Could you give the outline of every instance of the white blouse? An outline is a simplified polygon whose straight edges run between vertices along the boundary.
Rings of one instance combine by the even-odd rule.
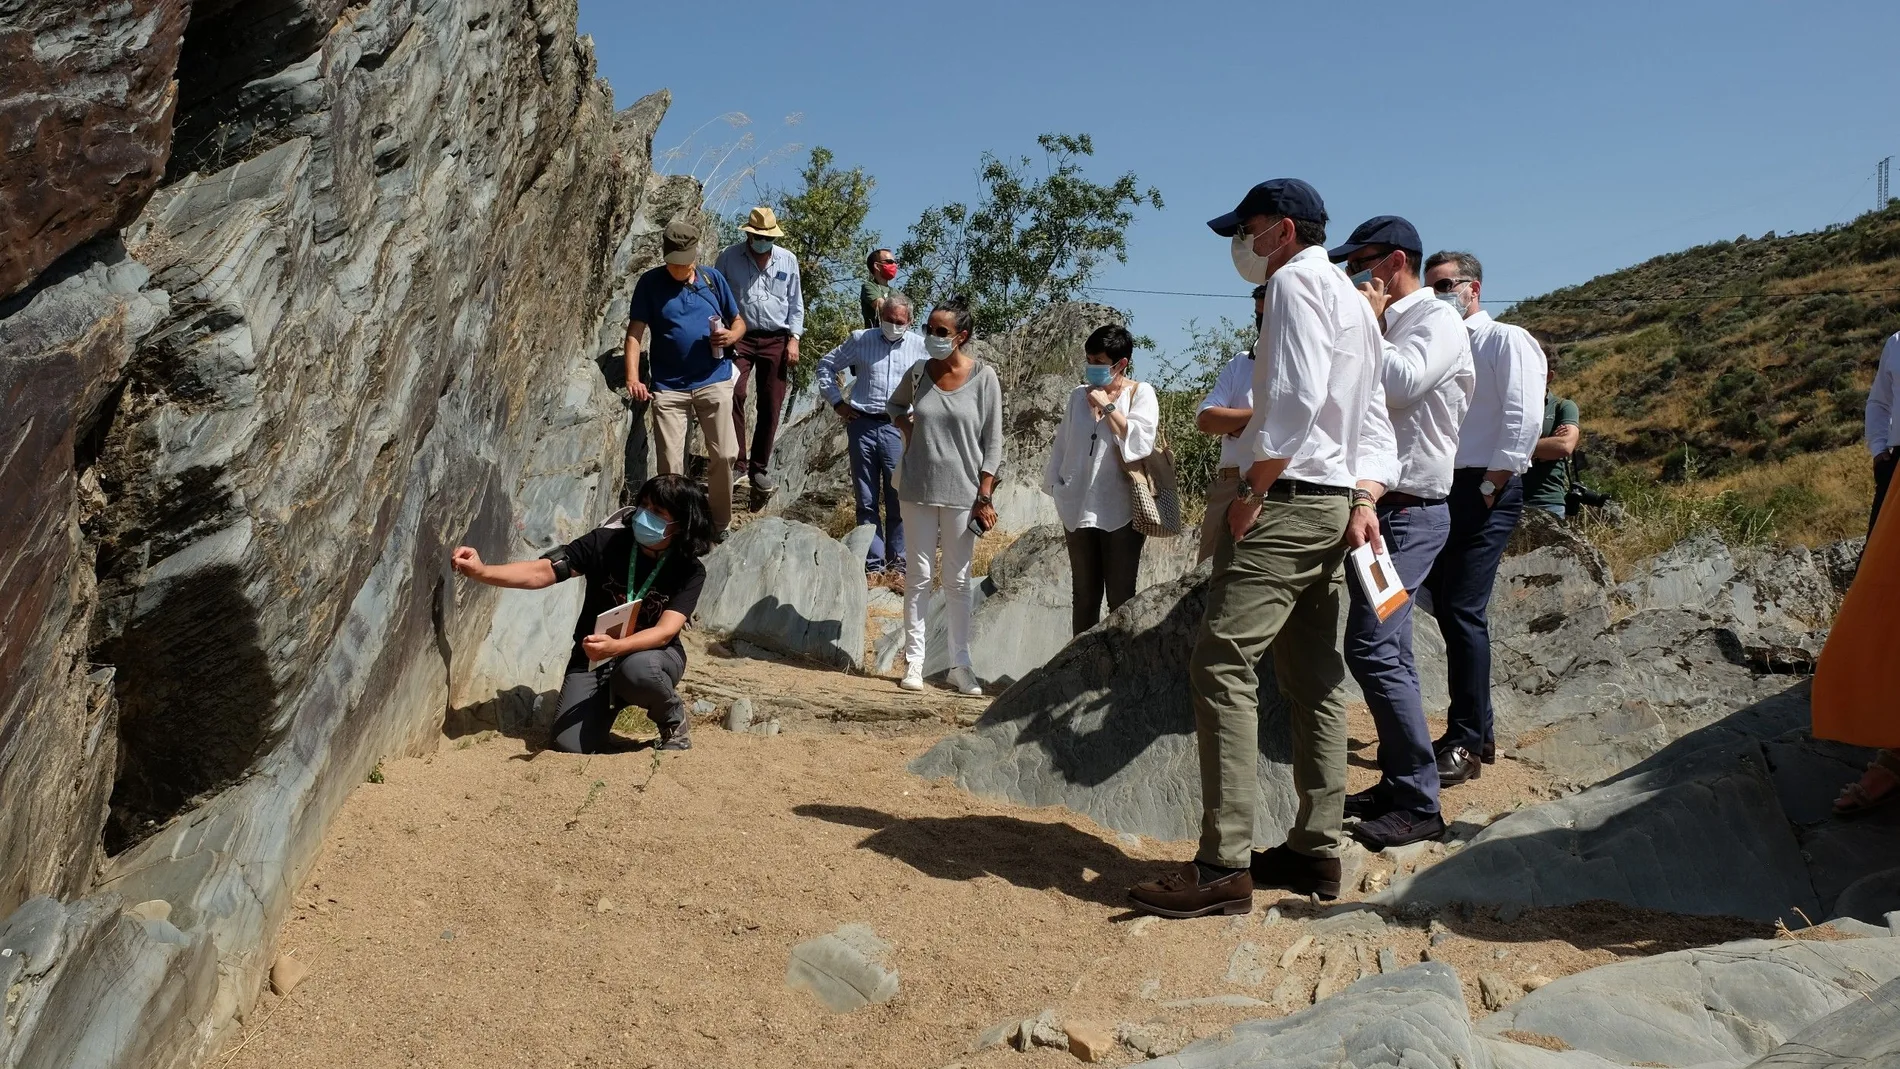
[[[1149,384],[1135,380],[1116,402],[1128,424],[1124,437],[1116,438],[1105,421],[1096,419],[1088,398],[1091,387],[1081,384],[1072,391],[1046,467],[1044,490],[1052,496],[1059,517],[1067,531],[1091,528],[1114,531],[1127,525],[1132,518],[1129,482],[1120,461],[1132,462],[1148,456],[1154,448],[1159,415],[1157,394]]]

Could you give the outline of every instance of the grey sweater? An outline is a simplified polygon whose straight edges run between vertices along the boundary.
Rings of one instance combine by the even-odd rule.
[[[910,414],[914,421],[903,458],[898,494],[902,502],[960,509],[971,508],[977,498],[981,473],[998,474],[1003,457],[1003,426],[1000,381],[992,368],[980,361],[962,386],[947,392],[937,388],[926,369],[927,361],[920,361],[903,376],[887,403],[887,412],[894,420]]]

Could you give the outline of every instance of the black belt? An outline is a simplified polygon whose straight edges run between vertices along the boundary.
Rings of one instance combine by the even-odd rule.
[[[1381,508],[1388,507],[1394,508],[1423,507],[1435,506],[1445,502],[1446,498],[1426,499],[1408,493],[1393,491],[1385,494],[1379,498],[1378,504]]]
[[[870,413],[859,409],[854,405],[848,405],[857,414],[856,418],[868,420],[882,424],[888,424],[893,421],[887,413]]]
[[[1283,478],[1275,481],[1269,488],[1264,496],[1269,499],[1278,500],[1287,500],[1297,496],[1351,497],[1351,488],[1339,487]]]
[[[754,329],[748,328],[747,337],[762,338],[789,338],[792,334],[788,329]]]

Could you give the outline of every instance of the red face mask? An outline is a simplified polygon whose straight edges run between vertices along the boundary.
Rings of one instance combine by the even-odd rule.
[[[897,265],[894,263],[880,263],[875,265],[875,269],[879,278],[887,282],[893,279],[897,271]]]

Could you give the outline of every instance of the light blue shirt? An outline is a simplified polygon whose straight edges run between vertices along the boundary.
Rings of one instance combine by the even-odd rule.
[[[904,375],[917,363],[928,357],[920,332],[908,331],[896,342],[887,341],[879,328],[853,331],[848,338],[819,361],[816,374],[820,389],[829,404],[836,405],[843,397],[838,381],[838,373],[849,370],[853,377],[851,406],[869,415],[885,415],[887,402]]]
[[[805,316],[799,263],[795,253],[775,244],[764,268],[760,268],[745,241],[724,249],[713,266],[726,278],[734,293],[749,330],[788,331],[795,337],[802,335]]]

